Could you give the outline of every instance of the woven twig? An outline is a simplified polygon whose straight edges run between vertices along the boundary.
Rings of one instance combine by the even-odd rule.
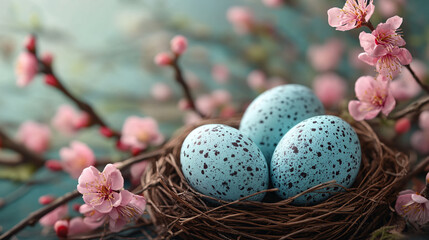
[[[334,181],[316,186],[292,198],[275,202],[260,202],[244,201],[247,197],[230,203],[218,200],[218,205],[210,204],[202,199],[213,199],[194,190],[186,181],[181,171],[180,164],[180,150],[185,137],[195,128],[203,124],[220,123],[234,127],[238,127],[240,118],[225,120],[214,119],[202,121],[199,125],[184,129],[169,142],[165,146],[163,155],[149,166],[142,179],[142,187],[146,188],[144,195],[148,202],[148,211],[152,219],[157,226],[159,237],[168,239],[176,236],[185,239],[338,239],[366,239],[371,232],[380,227],[391,223],[393,213],[391,209],[397,196],[398,191],[403,187],[405,177],[408,171],[408,157],[389,148],[381,142],[368,124],[364,122],[353,122],[352,125],[359,137],[362,149],[362,164],[353,187],[342,192],[315,206],[294,206],[290,204],[293,200],[303,194],[332,185],[336,185]],[[266,192],[276,191],[276,189],[270,189]]]

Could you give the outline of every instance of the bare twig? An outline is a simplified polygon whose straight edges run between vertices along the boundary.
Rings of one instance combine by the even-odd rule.
[[[190,90],[189,87],[184,78],[180,67],[178,62],[179,60],[179,56],[176,55],[171,65],[174,70],[175,74],[175,78],[176,80],[182,88],[184,94],[191,107],[197,114],[203,118],[205,117],[196,107],[195,102],[193,98]]]
[[[394,114],[391,118],[394,119],[399,119],[407,115],[411,114],[416,115],[420,113],[424,108],[425,106],[429,104],[429,97],[425,97],[421,98],[412,103],[405,108]]]
[[[27,226],[31,226],[38,222],[41,218],[58,207],[79,196],[81,194],[76,190],[68,193],[57,199],[50,204],[32,213],[31,214],[9,230],[0,236],[0,240],[4,240],[10,238],[22,230]],[[163,149],[159,149],[149,153],[145,153],[128,159],[123,161],[122,164],[117,169],[124,170],[130,166],[135,163],[155,157],[163,153],[164,151]]]

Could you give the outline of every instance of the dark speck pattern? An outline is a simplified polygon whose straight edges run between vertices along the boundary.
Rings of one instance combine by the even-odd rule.
[[[241,121],[240,127],[240,131],[252,139],[259,147],[262,151],[269,164],[273,153],[280,139],[294,126],[303,120],[315,116],[324,114],[324,108],[322,104],[310,89],[304,86],[295,84],[289,84],[274,88],[265,92],[256,98],[249,106],[245,112]]]
[[[319,184],[334,180],[339,184],[347,188],[352,186],[359,170],[361,163],[361,150],[359,140],[356,133],[347,122],[338,117],[325,115],[313,117],[303,121],[294,127],[282,138],[274,152],[271,163],[271,180],[274,187],[280,189],[277,193],[280,197],[286,199],[294,196],[310,188]],[[313,205],[323,201],[343,189],[336,187],[333,187],[306,194],[296,199],[293,203],[297,205]],[[299,151],[294,151],[296,147]]]
[[[240,133],[237,129],[225,125],[217,124],[210,124],[201,126],[193,130],[186,138],[181,149],[181,166],[183,174],[191,186],[201,193],[220,199],[227,201],[233,201],[257,192],[267,189],[269,184],[269,169],[266,161],[261,151],[253,141]],[[248,199],[254,201],[260,201],[264,198],[265,194],[260,194]]]

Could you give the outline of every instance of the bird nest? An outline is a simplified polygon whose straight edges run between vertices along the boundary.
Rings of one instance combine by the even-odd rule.
[[[321,203],[313,206],[297,206],[291,205],[292,201],[303,194],[337,184],[333,182],[328,182],[314,187],[294,197],[284,200],[275,199],[274,189],[265,190],[269,193],[263,202],[248,201],[244,198],[233,202],[224,202],[199,193],[188,184],[181,170],[180,159],[180,152],[183,141],[192,130],[201,125],[213,123],[225,124],[237,128],[241,118],[227,119],[216,119],[205,120],[196,125],[183,129],[164,146],[164,150],[157,160],[150,164],[142,178],[142,185],[148,204],[147,210],[155,225],[160,238],[169,238],[176,237],[186,239],[361,239],[366,238],[376,229],[391,224],[394,214],[392,209],[398,193],[404,185],[404,180],[408,170],[408,159],[406,155],[391,149],[380,141],[369,125],[365,122],[351,122],[352,126],[358,134],[362,150],[362,161],[360,170],[353,186]],[[207,202],[203,199],[214,199]],[[212,204],[215,200],[219,204]]]

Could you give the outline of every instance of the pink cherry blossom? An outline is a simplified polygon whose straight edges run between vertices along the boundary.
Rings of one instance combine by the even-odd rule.
[[[184,36],[179,35],[177,36],[176,36],[171,40],[170,45],[172,52],[178,55],[180,55],[184,52],[186,51],[188,45],[187,40]]]
[[[133,185],[137,185],[139,184],[141,180],[141,176],[142,176],[149,162],[147,161],[143,161],[138,163],[133,164],[130,168],[131,177]]]
[[[229,22],[233,25],[237,33],[241,34],[245,34],[251,31],[252,28],[255,22],[254,16],[252,11],[249,8],[245,7],[237,6],[233,6],[235,7],[230,7],[227,12],[227,18]]]
[[[206,116],[210,116],[215,113],[216,105],[215,100],[213,99],[211,95],[205,94],[206,95],[202,95],[197,98],[195,104],[197,109]]]
[[[63,169],[65,171],[71,175],[71,177],[77,179],[81,174],[84,169],[90,166],[94,166],[96,162],[95,156],[92,150],[85,144],[81,142],[77,141],[73,141],[70,145],[70,147],[64,147],[60,149],[60,155],[62,163]]]
[[[85,203],[101,213],[107,213],[111,212],[113,207],[119,206],[122,200],[122,196],[118,192],[123,189],[124,184],[124,180],[120,171],[115,167],[111,164],[107,164],[103,171],[104,172],[99,172],[95,167],[91,166],[84,169],[81,175],[78,180],[77,190],[83,195],[83,199]]]
[[[149,117],[141,118],[136,116],[132,116],[127,118],[123,126],[122,131],[121,141],[124,145],[133,150],[143,150],[152,145],[157,146],[161,144],[164,140],[164,136],[160,133],[159,129],[158,124],[155,119]]]
[[[230,102],[232,98],[231,93],[226,90],[216,90],[211,93],[212,100],[214,105],[218,107],[221,106],[225,105]]]
[[[429,200],[417,193],[411,190],[407,190],[400,192],[397,200],[395,205],[395,209],[398,214],[403,217],[407,219],[408,221],[422,225],[429,221]]]
[[[409,71],[403,71],[390,85],[391,90],[394,97],[398,100],[408,100],[417,96],[421,92],[421,88],[415,80]],[[414,60],[410,65],[416,74],[420,78],[418,79],[423,79],[426,75],[426,69],[425,64],[418,60]]]
[[[267,6],[268,7],[275,8],[280,7],[284,4],[284,0],[262,0],[263,4]]]
[[[328,17],[328,22],[330,26],[335,28],[340,31],[345,31],[360,27],[368,22],[373,14],[374,10],[373,0],[347,0],[343,8],[344,9],[336,8],[332,8],[327,11]]]
[[[419,116],[419,127],[424,130],[429,131],[429,110],[427,110],[422,112],[421,112]]]
[[[69,224],[68,220],[59,220],[55,222],[54,226],[54,230],[59,238],[66,238],[68,236]]]
[[[360,121],[366,119],[372,119],[376,117],[380,111],[386,116],[394,109],[395,105],[395,101],[390,91],[388,86],[389,82],[377,79],[371,76],[363,76],[358,79],[355,84],[355,92],[357,97],[359,101],[354,100],[349,102],[348,108],[351,115],[355,120]]]
[[[152,97],[156,100],[164,102],[165,101],[169,101],[167,100],[171,99],[172,95],[173,94],[170,86],[164,83],[157,83],[152,86],[151,93]]]
[[[398,29],[402,23],[403,19],[397,16],[389,18],[385,23],[380,23],[372,33],[361,32],[359,37],[361,46],[362,46],[365,52],[359,55],[359,59],[370,65],[374,66],[375,65],[379,73],[391,79],[400,73],[403,65],[407,65],[411,63],[412,57],[408,50],[404,48],[399,48],[406,44],[403,38],[397,33]]]
[[[313,88],[316,95],[325,106],[330,107],[337,105],[340,101],[344,99],[346,93],[347,85],[344,79],[338,75],[334,73],[327,73],[316,76],[313,83]]]
[[[173,60],[171,55],[169,53],[163,52],[162,53],[158,53],[155,57],[154,61],[155,63],[156,64],[160,66],[166,66],[171,64]]]
[[[16,82],[19,87],[24,87],[28,85],[34,78],[38,72],[38,61],[35,55],[29,52],[22,52],[18,58],[16,65],[15,73],[17,78],[17,82]]]
[[[403,48],[394,48],[393,50],[384,55],[380,57],[373,57],[366,53],[361,53],[358,58],[364,62],[372,66],[376,66],[376,70],[382,75],[386,77],[386,79],[391,79],[395,77],[400,73],[402,69],[402,65],[407,65],[411,63],[412,57],[410,53],[407,49]]]
[[[67,205],[61,205],[49,213],[42,217],[39,221],[39,223],[43,226],[47,227],[51,227],[59,220],[64,218],[68,213],[68,209]]]
[[[322,45],[313,45],[309,47],[307,54],[311,64],[316,70],[321,71],[326,71],[331,70],[337,67],[342,56],[344,48],[344,44],[341,40],[336,38],[332,38]]]
[[[17,140],[23,144],[28,148],[33,151],[40,154],[44,153],[49,147],[50,143],[51,136],[51,132],[48,126],[31,121],[27,121],[22,124],[18,130],[17,136]]]
[[[224,84],[228,82],[230,76],[229,70],[227,66],[222,64],[217,64],[213,66],[211,73],[212,76],[215,81],[221,84]]]
[[[428,154],[429,152],[429,131],[423,131],[419,130],[419,131],[414,132],[411,137],[411,146],[416,150],[422,154]]]
[[[372,33],[361,32],[359,36],[360,44],[363,48],[366,53],[373,57],[380,57],[385,55],[396,47],[400,47],[406,44],[405,40],[397,33],[398,29],[402,23],[403,19],[397,16],[389,18],[385,23],[380,23]]]
[[[78,130],[84,127],[89,125],[90,121],[90,116],[86,112],[76,111],[72,106],[68,105],[63,105],[58,108],[56,113],[51,122],[51,123],[55,129],[64,134],[69,135],[74,133]]]
[[[397,14],[399,9],[405,5],[405,0],[379,0],[378,3],[378,11],[385,17],[389,17],[394,15]]]
[[[254,70],[248,75],[247,80],[248,86],[252,89],[259,92],[266,90],[267,81],[266,76],[262,71],[258,70]]]
[[[142,215],[146,207],[146,202],[143,196],[133,194],[125,189],[120,192],[121,198],[121,203],[117,206],[113,207],[111,211],[107,213],[101,213],[94,209],[89,205],[85,204],[80,207],[80,212],[86,216],[84,222],[93,226],[96,225],[100,225],[106,222],[110,223],[109,224],[109,230],[113,232],[117,232],[121,230],[126,224],[136,219]]]
[[[200,116],[194,112],[187,112],[184,117],[184,120],[183,120],[185,124],[186,125],[188,126],[196,124],[203,119]]]

